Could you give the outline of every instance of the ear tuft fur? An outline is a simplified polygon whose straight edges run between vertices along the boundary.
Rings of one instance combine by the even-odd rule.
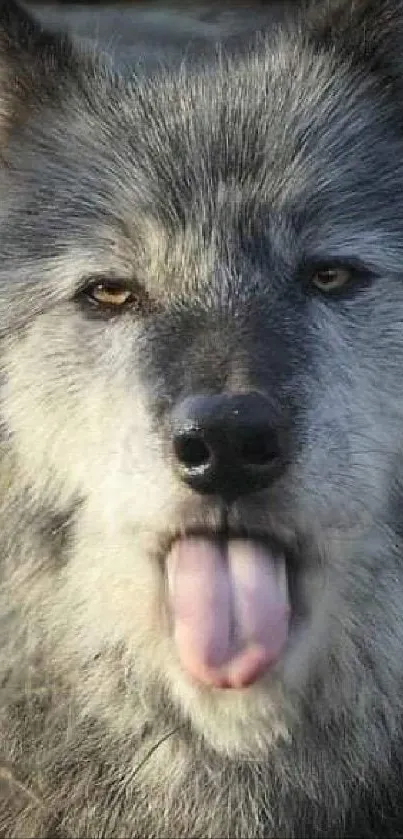
[[[0,147],[5,145],[10,128],[25,119],[31,108],[47,101],[53,97],[60,97],[61,82],[64,76],[77,73],[78,63],[73,46],[68,37],[54,34],[43,29],[33,17],[14,0],[0,0]]]
[[[304,16],[304,27],[308,32],[308,37],[315,42],[317,46],[330,49],[349,61],[350,65],[363,67],[367,73],[371,72],[381,77],[385,83],[398,82],[401,91],[403,84],[403,3],[399,0],[324,0],[314,0]]]

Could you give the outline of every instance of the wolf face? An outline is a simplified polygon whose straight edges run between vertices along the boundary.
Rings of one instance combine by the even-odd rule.
[[[387,1],[310,9],[303,22],[278,32],[246,57],[127,83],[101,62],[41,30],[11,3],[3,10],[0,37],[1,108],[0,239],[2,646],[2,744],[8,771],[0,813],[3,836],[259,836],[399,835],[403,581],[401,523],[403,412],[399,377],[403,364],[403,149],[400,57],[401,5]]]

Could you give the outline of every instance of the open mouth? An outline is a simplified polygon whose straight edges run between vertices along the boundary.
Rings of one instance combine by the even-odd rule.
[[[212,532],[200,530],[179,535],[172,540],[165,555],[169,608],[174,642],[181,665],[191,678],[203,684],[219,688],[240,688],[248,686],[270,671],[283,655],[288,643],[295,599],[295,565],[282,547],[264,534],[250,534],[227,532]]]

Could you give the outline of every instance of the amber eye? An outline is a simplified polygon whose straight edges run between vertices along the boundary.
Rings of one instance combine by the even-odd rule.
[[[88,297],[89,297],[95,302],[102,305],[120,307],[126,304],[132,297],[131,291],[122,285],[111,283],[100,282],[89,287],[86,292]]]
[[[326,293],[339,290],[346,286],[352,280],[352,271],[347,267],[324,267],[322,268],[318,268],[311,276],[311,283],[319,290]]]
[[[81,306],[88,317],[95,317],[108,318],[129,311],[137,316],[147,316],[156,310],[156,302],[150,298],[145,287],[135,280],[104,279],[98,276],[88,280],[74,296],[75,302]]]
[[[100,306],[108,307],[109,309],[113,307],[120,308],[133,301],[134,297],[133,292],[124,285],[116,282],[107,282],[102,281],[95,282],[87,286],[84,290],[85,297],[91,302]]]

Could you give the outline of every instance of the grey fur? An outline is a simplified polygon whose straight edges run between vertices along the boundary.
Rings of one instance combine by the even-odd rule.
[[[403,559],[403,396],[403,153],[401,40],[403,7],[399,0],[358,0],[308,9],[302,24],[286,26],[247,56],[127,84],[97,59],[39,31],[12,3],[3,4],[0,32],[1,128],[0,287],[1,393],[0,520],[1,574],[0,835],[6,837],[312,837],[402,835]],[[277,673],[244,691],[215,692],[193,686],[179,667],[169,632],[164,595],[163,559],[170,536],[195,528],[219,529],[224,526],[277,538],[292,556],[302,622]],[[234,503],[231,508],[192,495],[176,480],[170,453],[169,412],[178,399],[187,393],[249,387],[266,391],[289,438],[289,469],[270,490]],[[90,277],[118,277],[135,289],[139,306],[111,319],[93,316],[77,292]],[[307,283],[307,264],[337,259],[366,267],[345,295],[323,297]]]

